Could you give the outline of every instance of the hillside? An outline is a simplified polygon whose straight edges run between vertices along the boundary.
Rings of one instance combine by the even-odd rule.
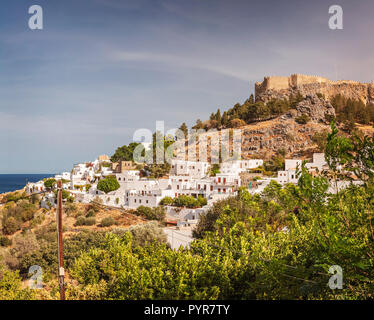
[[[242,131],[241,146],[242,158],[246,159],[255,158],[269,159],[280,150],[288,157],[299,157],[303,158],[308,157],[314,152],[318,151],[318,147],[313,140],[314,134],[329,130],[330,126],[329,118],[335,118],[335,111],[331,104],[323,99],[315,95],[306,96],[294,109],[290,109],[283,114],[268,120],[258,121],[235,128],[221,129],[220,134],[233,129]],[[203,141],[212,134],[208,132],[200,135],[199,139]],[[204,148],[202,144],[198,142],[197,152],[204,152]],[[208,143],[208,161],[210,158],[211,147]]]
[[[355,128],[369,135],[374,132],[372,125],[374,121],[374,89],[373,84],[362,83],[351,81],[331,81],[322,77],[298,75],[292,75],[288,77],[265,77],[263,82],[257,82],[255,86],[255,96],[252,96],[242,104],[237,103],[234,107],[223,112],[218,109],[216,113],[212,113],[209,120],[205,121],[197,120],[193,129],[203,129],[207,131],[217,128],[222,134],[227,130],[240,130],[242,135],[241,154],[243,159],[260,158],[268,160],[281,150],[287,157],[296,157],[301,158],[310,157],[311,153],[321,151],[321,147],[316,144],[316,137],[329,131],[331,121],[335,119],[341,131],[350,134]],[[212,133],[204,133],[199,137],[203,140]],[[211,147],[208,143],[208,160],[212,159],[210,155]],[[198,146],[196,152],[204,151],[203,146]]]

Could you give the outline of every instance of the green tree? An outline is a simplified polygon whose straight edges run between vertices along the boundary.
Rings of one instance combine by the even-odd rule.
[[[222,125],[224,128],[228,128],[229,124],[229,118],[227,113],[226,110],[223,114],[222,119]]]
[[[324,130],[315,133],[312,137],[312,141],[318,146],[318,150],[319,152],[323,152],[325,149],[327,144],[328,130],[324,129]]]
[[[56,184],[56,179],[52,178],[48,179],[44,181],[44,186],[49,190],[53,189]]]
[[[201,120],[199,119],[197,119],[196,122],[196,124],[191,128],[195,130],[202,129],[204,128],[204,126]]]
[[[106,194],[110,192],[114,191],[120,188],[120,185],[115,177],[107,177],[107,178],[100,180],[97,185],[97,189],[106,193]]]
[[[168,197],[164,197],[160,202],[160,205],[171,205],[173,202],[173,198],[166,196]]]
[[[133,161],[133,154],[135,149],[140,143],[133,142],[128,145],[129,146],[125,145],[123,146],[118,148],[112,156],[111,159],[112,162],[125,161]]]
[[[220,165],[218,164],[213,164],[211,167],[210,172],[210,176],[216,176],[219,172],[220,174]]]
[[[34,298],[34,293],[29,289],[22,289],[22,280],[19,275],[18,271],[13,272],[8,270],[4,270],[4,268],[0,267],[0,300],[30,300]]]
[[[220,109],[218,109],[216,114],[215,117],[216,122],[217,120],[218,126],[221,126],[222,122],[222,118]]]
[[[180,129],[183,133],[185,138],[187,139],[188,135],[188,128],[185,122],[184,121],[180,127],[179,126],[179,131]]]

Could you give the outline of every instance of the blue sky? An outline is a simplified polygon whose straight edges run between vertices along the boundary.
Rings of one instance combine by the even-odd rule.
[[[374,3],[370,0],[344,1],[311,1],[167,0],[34,0],[2,0],[0,19],[0,173],[46,173],[70,170],[74,163],[92,160],[99,154],[111,155],[118,146],[131,142],[134,131],[140,128],[155,130],[155,120],[164,120],[167,127],[172,128],[186,122],[190,127],[197,118],[205,119],[218,108],[224,110],[246,99],[253,91],[254,82],[262,80],[265,75],[288,75],[292,73],[319,75],[334,79],[348,79],[369,82],[373,79],[373,24]],[[34,4],[41,5],[44,11],[44,31],[31,31],[28,27],[28,8]],[[344,29],[332,31],[328,27],[328,7],[339,3],[344,9]]]

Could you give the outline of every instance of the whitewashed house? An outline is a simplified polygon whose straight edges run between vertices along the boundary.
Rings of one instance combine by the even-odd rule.
[[[210,165],[208,162],[188,161],[180,160],[176,159],[172,159],[171,162],[171,166],[170,175],[181,176],[190,176],[196,178],[201,178],[207,175]]]
[[[258,168],[258,167],[263,165],[263,160],[259,159],[251,159],[249,160],[234,160],[223,162],[221,163],[220,168],[220,172],[223,174],[229,174],[238,175],[242,172],[244,172],[250,169]]]
[[[314,153],[313,156],[313,162],[309,163],[306,164],[306,168],[307,168],[310,170],[317,169],[320,173],[323,169],[327,169],[328,168],[327,163],[325,159],[325,154],[323,153]]]

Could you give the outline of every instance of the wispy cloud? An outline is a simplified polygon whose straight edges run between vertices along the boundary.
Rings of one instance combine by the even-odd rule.
[[[234,78],[243,81],[248,82],[250,77],[248,73],[236,69],[229,65],[223,65],[222,62],[218,64],[213,63],[207,59],[198,59],[191,57],[179,55],[180,56],[162,53],[141,52],[118,51],[111,54],[110,58],[115,61],[134,62],[150,62],[184,69],[187,68],[191,68],[203,70]]]

